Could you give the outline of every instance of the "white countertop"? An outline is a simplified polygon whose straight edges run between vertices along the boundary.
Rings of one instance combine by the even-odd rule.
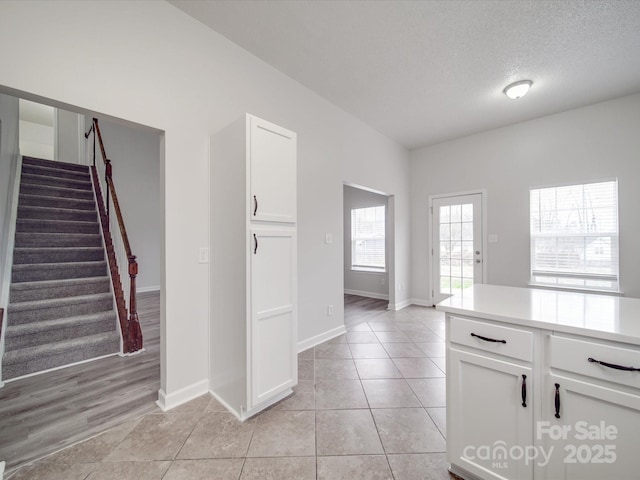
[[[437,304],[436,309],[445,312],[494,320],[520,325],[634,344],[640,346],[640,299],[603,295],[529,288],[521,288],[482,284],[477,284],[458,295],[449,298]]]

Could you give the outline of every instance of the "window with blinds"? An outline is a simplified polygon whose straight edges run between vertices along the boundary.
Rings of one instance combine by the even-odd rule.
[[[552,285],[559,287],[619,291],[618,211],[617,180],[594,183],[531,189],[530,193],[531,247],[531,284]]]
[[[351,209],[351,231],[352,253],[351,261],[353,270],[385,271],[385,206],[374,206],[376,207],[358,208]]]

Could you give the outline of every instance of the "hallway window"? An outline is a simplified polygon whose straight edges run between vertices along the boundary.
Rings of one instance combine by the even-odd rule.
[[[610,181],[545,188],[531,189],[531,283],[539,285],[598,290],[618,290],[619,253],[618,240],[617,181]]]
[[[355,208],[351,210],[351,220],[352,270],[358,270],[384,272],[386,267],[385,260],[385,205],[372,207],[362,208]]]

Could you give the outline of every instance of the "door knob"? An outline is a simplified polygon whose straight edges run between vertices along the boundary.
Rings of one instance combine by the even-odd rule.
[[[480,259],[476,259],[476,263],[481,263],[481,260]]]
[[[476,250],[475,253],[476,255],[480,255],[480,251],[478,250]]]

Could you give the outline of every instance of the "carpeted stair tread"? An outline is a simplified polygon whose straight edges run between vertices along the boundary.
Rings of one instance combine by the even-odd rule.
[[[32,184],[24,182],[21,182],[20,189],[20,194],[38,195],[42,195],[46,196],[68,198],[89,200],[93,200],[93,191],[44,185]]]
[[[14,304],[30,301],[50,299],[52,298],[85,295],[110,292],[110,280],[108,276],[101,276],[97,277],[77,278],[57,280],[13,283],[10,290],[10,302]]]
[[[20,193],[18,207],[45,207],[95,211],[95,203],[94,199],[80,199],[50,196],[44,195],[35,195]]]
[[[30,165],[46,167],[51,169],[68,170],[78,172],[88,172],[89,169],[88,166],[57,161],[42,159],[33,157],[23,156],[23,165]]]
[[[103,276],[107,274],[107,266],[106,261],[95,261],[93,262],[78,262],[56,263],[26,264],[14,265],[12,271],[12,282],[16,283],[73,278],[83,278],[88,277]]]
[[[21,264],[54,263],[83,262],[86,261],[97,261],[104,260],[104,250],[100,247],[57,247],[53,248],[35,247],[29,247],[14,249],[13,265]]]
[[[71,179],[60,177],[54,175],[48,176],[32,174],[26,174],[24,171],[21,178],[21,182],[33,185],[38,185],[53,186],[61,188],[68,188],[82,190],[92,190],[92,185],[90,178],[82,179]]]
[[[117,317],[114,311],[106,311],[96,313],[63,318],[58,318],[10,326],[6,329],[5,338],[5,351],[12,351],[18,349],[31,347],[78,337],[82,337],[115,330],[117,326]]]
[[[30,219],[57,220],[80,221],[91,221],[93,222],[97,220],[97,213],[95,210],[91,210],[64,208],[55,208],[40,206],[19,206],[17,219]]]
[[[23,162],[22,170],[22,174],[49,176],[79,180],[86,180],[90,181],[90,175],[88,170],[78,171],[80,170],[72,170],[56,168],[52,168],[48,166],[29,164]]]
[[[99,224],[95,221],[91,222],[63,220],[50,220],[18,218],[16,225],[16,233],[20,232],[47,233],[85,233],[92,234],[100,233]]]
[[[17,232],[15,236],[15,248],[40,247],[83,247],[102,246],[102,239],[100,234],[80,234],[58,233],[51,233]]]
[[[120,348],[120,337],[117,331],[112,331],[53,343],[6,352],[3,358],[3,379],[10,379],[36,372],[66,365],[106,355],[118,353]]]
[[[110,292],[104,293],[68,297],[22,302],[13,304],[9,304],[7,311],[9,326],[17,325],[36,321],[40,321],[95,313],[113,310],[113,298]]]

